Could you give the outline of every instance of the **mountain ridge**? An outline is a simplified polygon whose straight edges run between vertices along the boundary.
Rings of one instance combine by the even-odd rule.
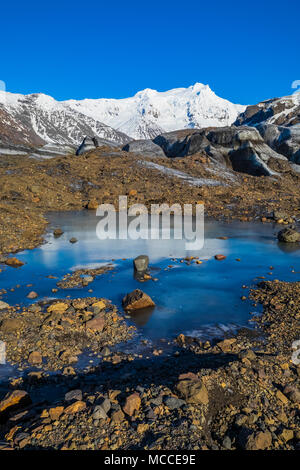
[[[138,92],[132,97],[120,99],[110,99],[106,98],[77,100],[58,101],[43,93],[36,93],[25,95],[0,91],[0,146],[21,145],[34,148],[48,144],[56,144],[62,146],[73,146],[77,147],[85,136],[92,136],[123,145],[132,140],[141,139],[152,139],[162,133],[183,128],[199,128],[211,125],[216,126],[230,125],[247,106],[237,105],[217,96],[208,85],[197,83],[187,88],[178,88],[161,92],[148,88]]]

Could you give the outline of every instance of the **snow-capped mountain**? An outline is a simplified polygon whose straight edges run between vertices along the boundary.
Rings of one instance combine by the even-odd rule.
[[[98,99],[70,100],[63,103],[67,108],[72,109],[84,115],[106,124],[128,135],[134,139],[146,139],[153,138],[164,132],[187,128],[198,128],[212,126],[224,126],[231,125],[236,119],[239,114],[245,110],[246,106],[237,105],[219,97],[206,85],[198,83],[187,88],[178,88],[164,92],[160,92],[150,89],[146,89],[137,93],[133,97],[122,99]]]
[[[47,95],[41,94],[21,95],[0,91],[0,142],[3,146],[21,145],[31,147],[37,147],[45,144],[74,145],[76,148],[86,135],[90,135],[123,144],[130,140],[128,136],[110,127],[94,118],[81,113]]]
[[[218,97],[207,85],[197,83],[191,87],[174,89],[169,91],[163,92],[148,89],[138,92],[134,97],[123,99],[98,99],[70,100],[60,102],[49,96],[42,94],[23,95],[0,91],[0,147],[11,148],[15,146],[36,147],[48,144],[56,144],[62,146],[78,146],[85,136],[93,136],[123,145],[133,139],[146,139],[153,138],[162,133],[179,129],[229,125],[236,120],[238,114],[245,110],[245,106],[237,105]]]

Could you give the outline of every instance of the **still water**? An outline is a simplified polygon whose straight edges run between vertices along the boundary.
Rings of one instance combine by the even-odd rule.
[[[120,307],[124,295],[136,288],[140,288],[152,297],[157,306],[152,310],[135,314],[132,319],[142,335],[150,339],[169,338],[180,333],[192,334],[204,338],[221,335],[224,331],[248,324],[254,309],[250,301],[242,301],[241,297],[249,292],[242,286],[253,287],[261,278],[299,281],[300,275],[300,249],[277,243],[276,234],[280,228],[271,224],[205,221],[205,240],[203,248],[197,251],[186,252],[184,240],[99,240],[96,235],[97,216],[89,211],[49,214],[48,218],[50,225],[45,244],[38,248],[22,252],[17,255],[25,264],[22,268],[5,267],[0,275],[0,287],[9,290],[1,299],[11,304],[21,304],[32,303],[26,296],[32,289],[39,294],[39,299],[70,296],[75,297],[95,296],[108,298]],[[54,294],[50,291],[63,275],[80,268],[96,267],[108,263],[113,264],[113,270],[95,279],[88,287],[62,290]],[[132,259],[141,254],[148,254],[150,261],[150,274],[158,280],[141,283],[134,278]],[[193,261],[189,264],[179,261],[189,255],[197,256],[204,262],[198,265]],[[59,238],[53,238],[52,229],[59,226],[65,233]],[[223,254],[227,258],[223,261],[217,261],[213,258],[215,254]],[[73,245],[68,241],[72,237],[76,237],[79,241]],[[57,279],[48,279],[48,275],[53,275]],[[228,237],[225,241],[218,237]],[[11,291],[17,284],[21,286]],[[93,289],[93,293],[89,293],[88,289]]]

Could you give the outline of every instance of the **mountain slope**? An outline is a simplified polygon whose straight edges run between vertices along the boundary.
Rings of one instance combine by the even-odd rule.
[[[256,105],[249,105],[244,112],[240,114],[234,124],[237,125],[244,125],[255,126],[258,124],[273,124],[283,126],[291,126],[300,124],[300,93],[296,93],[292,95],[268,100],[261,102]]]
[[[180,88],[162,92],[148,89],[138,92],[135,96],[124,99],[85,99],[80,101],[68,100],[63,103],[66,107],[102,122],[128,135],[134,139],[151,139],[164,132],[188,128],[197,128],[213,126],[225,126],[230,125],[236,120],[238,115],[245,110],[246,106],[236,105],[219,97],[206,85],[198,83],[187,88]]]
[[[31,147],[35,147],[47,144],[71,145],[78,146],[85,135],[92,135],[119,143],[124,144],[130,140],[126,135],[121,132],[117,131],[97,120],[82,114],[70,108],[48,96],[41,94],[24,95],[8,93],[0,91],[0,141],[2,145],[21,145]]]

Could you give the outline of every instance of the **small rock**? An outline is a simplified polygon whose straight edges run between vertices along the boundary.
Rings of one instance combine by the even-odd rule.
[[[226,258],[226,256],[221,254],[217,254],[216,256],[215,254],[215,259],[218,260],[225,260]]]
[[[78,401],[82,401],[82,399],[83,395],[81,390],[79,389],[75,389],[70,391],[65,394],[65,401],[67,402]]]
[[[81,411],[85,409],[86,409],[86,403],[80,400],[78,401],[77,401],[72,404],[65,409],[65,414],[73,414]]]
[[[132,415],[136,412],[134,411],[138,411],[141,405],[141,400],[139,394],[135,393],[132,394],[126,398],[126,400],[125,404],[123,408],[123,411],[130,416],[134,416]]]
[[[283,391],[284,393],[289,399],[290,400],[295,403],[300,403],[300,391],[299,384],[297,387],[297,384],[288,384],[284,389]]]
[[[136,257],[133,262],[135,270],[139,272],[143,272],[147,270],[149,263],[149,257],[146,255],[141,255],[137,257]]]
[[[78,241],[77,238],[73,237],[68,241],[73,244],[77,242]]]
[[[229,436],[225,436],[222,443],[223,447],[229,450],[231,449],[231,440]]]
[[[89,201],[87,207],[88,210],[97,210],[97,209],[99,205],[99,204],[96,199],[93,199]]]
[[[184,405],[186,404],[184,400],[174,397],[167,397],[164,401],[164,403],[168,408],[172,410],[180,408]]]
[[[105,320],[103,314],[98,314],[97,316],[87,322],[86,323],[86,328],[89,329],[94,330],[92,331],[102,332],[103,329],[105,324]]]
[[[53,231],[53,235],[56,237],[59,237],[64,233],[61,228],[57,228]]]
[[[38,295],[35,291],[31,291],[27,296],[27,298],[32,299],[34,299],[38,297]]]
[[[32,365],[37,365],[42,363],[42,356],[39,351],[34,351],[32,352],[31,352],[28,358],[28,362]]]
[[[57,406],[57,407],[49,409],[49,415],[52,421],[55,421],[59,419],[62,414],[64,410],[64,407],[62,406]]]
[[[125,416],[122,410],[118,410],[114,412],[113,412],[111,416],[112,421],[115,423],[119,423],[123,421],[125,417]]]

